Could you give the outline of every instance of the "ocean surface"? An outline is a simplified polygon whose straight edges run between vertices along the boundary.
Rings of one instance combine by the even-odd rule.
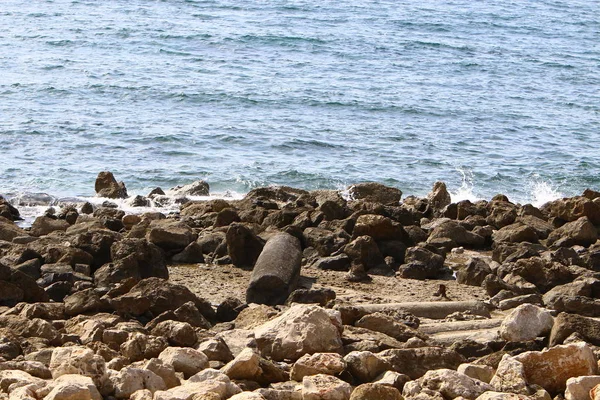
[[[108,169],[125,182],[130,194],[145,194],[157,185],[165,189],[204,178],[215,195],[240,195],[257,186],[283,184],[307,189],[344,188],[355,182],[376,181],[402,189],[406,195],[425,195],[436,180],[444,180],[455,198],[488,198],[502,192],[515,202],[540,204],[555,197],[580,194],[586,187],[600,189],[600,1],[557,0],[511,1],[420,1],[192,0],[1,0],[0,5],[0,194],[15,199],[31,193],[47,193],[52,198],[93,196],[96,173]]]

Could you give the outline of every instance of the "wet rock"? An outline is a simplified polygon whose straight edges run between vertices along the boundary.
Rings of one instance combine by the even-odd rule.
[[[378,183],[370,182],[353,185],[348,188],[348,193],[353,200],[363,200],[369,202],[396,205],[400,202],[402,194],[401,190],[383,185]]]
[[[589,246],[595,243],[598,238],[598,233],[595,227],[587,217],[582,217],[577,220],[566,224],[550,233],[547,240],[547,245],[555,247],[568,247],[576,245]]]
[[[300,274],[300,270],[302,258],[302,253],[300,243],[298,239],[286,233],[280,233],[271,237],[266,243],[255,264],[249,284],[246,293],[246,301],[249,303],[266,304],[270,305],[283,304],[292,291],[296,288]]]
[[[227,253],[231,259],[232,264],[238,267],[245,268],[249,268],[253,267],[264,247],[264,241],[256,235],[244,225],[240,223],[232,223],[229,227],[226,234]]]
[[[352,392],[352,387],[347,383],[337,378],[330,375],[318,374],[319,375],[306,376],[303,378],[302,385],[302,400],[349,400]]]
[[[549,333],[552,328],[554,321],[552,315],[547,311],[542,308],[529,304],[522,304],[505,317],[500,327],[500,334],[503,339],[515,342],[532,340],[539,336]]]
[[[181,186],[177,186],[169,190],[172,195],[180,197],[191,196],[208,196],[210,187],[208,183],[202,180],[198,180],[186,185]]]
[[[105,197],[114,199],[121,198],[128,198],[127,191],[123,182],[117,182],[114,176],[110,171],[104,171],[99,173],[96,179],[95,184],[95,189],[97,196],[101,197]]]
[[[570,314],[562,312],[556,318],[549,339],[549,345],[552,346],[563,343],[568,337],[575,333],[579,335],[587,342],[596,346],[600,346],[600,321],[594,319],[574,314]]]
[[[346,363],[343,357],[336,353],[316,353],[311,355],[307,354],[296,361],[292,367],[290,375],[291,379],[297,381],[301,381],[305,376],[321,374],[333,375],[337,375],[344,371],[346,367]]]
[[[0,216],[0,240],[8,241],[12,241],[15,237],[24,237],[29,236],[27,232],[20,228],[16,225],[10,220]]]
[[[20,214],[18,210],[4,198],[0,195],[0,218],[3,218],[12,221],[20,220]],[[4,238],[0,240],[5,240]]]
[[[342,348],[341,336],[341,319],[338,312],[321,308],[313,305],[295,304],[280,316],[258,327],[254,331],[257,345],[262,355],[280,361],[285,359],[296,360],[305,354],[311,354],[319,352],[340,352]]]

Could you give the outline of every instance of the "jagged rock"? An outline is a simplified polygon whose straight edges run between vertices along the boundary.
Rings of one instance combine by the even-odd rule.
[[[191,347],[197,342],[197,336],[195,330],[189,323],[169,320],[158,323],[152,330],[150,334],[157,336],[161,336],[167,339],[172,346]]]
[[[515,359],[523,364],[525,376],[528,384],[535,384],[540,386],[552,394],[558,393],[564,391],[566,387],[566,382],[569,378],[574,377],[592,375],[596,375],[598,371],[598,367],[596,358],[594,354],[587,344],[581,342],[568,345],[561,345],[539,352],[533,351],[522,353],[516,356]]]
[[[505,317],[500,327],[500,334],[503,339],[515,342],[532,340],[539,336],[549,333],[552,328],[554,321],[552,315],[547,311],[542,308],[529,304],[522,304]]]
[[[516,223],[505,226],[500,229],[492,234],[492,240],[495,242],[499,242],[518,243],[522,242],[537,243],[539,239],[537,232],[529,226],[520,222],[516,222]]]
[[[117,182],[114,176],[110,171],[104,171],[99,173],[96,179],[95,184],[95,189],[97,196],[111,198],[115,199],[120,198],[126,198],[128,197],[124,182]]]
[[[202,247],[199,243],[194,241],[189,244],[184,250],[177,254],[172,257],[172,261],[178,263],[189,264],[204,263],[205,261]]]
[[[256,343],[262,355],[277,361],[287,359],[296,360],[305,354],[311,354],[319,352],[340,352],[342,348],[341,336],[341,318],[339,312],[325,309],[313,305],[295,304],[288,310],[278,317],[254,329]]]
[[[304,376],[322,374],[333,375],[337,375],[344,371],[346,367],[346,363],[342,357],[342,356],[336,353],[316,353],[311,355],[306,354],[297,360],[292,367],[290,375],[291,379],[297,381],[301,381]]]
[[[451,197],[449,192],[447,191],[446,184],[439,181],[434,183],[432,190],[427,196],[428,201],[430,206],[435,210],[440,211],[442,210],[451,203]]]
[[[575,196],[577,197],[559,199],[547,203],[542,206],[541,211],[553,217],[559,218],[564,221],[575,221],[584,216],[588,217],[591,222],[595,225],[600,225],[600,205],[589,199],[579,196]]]
[[[529,227],[534,230],[537,235],[538,239],[546,239],[550,233],[554,230],[554,226],[550,223],[543,219],[537,216],[531,215],[522,215],[517,218],[516,222],[523,224]]]
[[[231,381],[229,377],[221,371],[212,368],[208,368],[199,372],[193,376],[188,380],[188,383],[193,383],[209,381],[218,381],[222,382],[226,384],[226,397],[234,396],[235,395],[241,393],[240,387]]]
[[[331,255],[334,251],[338,249],[341,244],[337,235],[330,230],[318,227],[308,227],[303,232],[304,241],[308,247],[312,247],[317,250],[319,256],[324,257]]]
[[[200,351],[190,348],[172,347],[168,347],[160,353],[158,357],[164,364],[173,366],[176,372],[182,372],[187,377],[192,376],[203,369],[208,367],[208,357]]]
[[[429,236],[428,241],[439,238],[447,238],[451,239],[459,246],[463,246],[475,248],[481,248],[485,243],[485,239],[481,236],[473,233],[467,230],[457,222],[452,220],[446,220],[432,230]]]
[[[190,227],[178,221],[168,220],[157,220],[151,221],[147,228],[146,239],[150,242],[164,249],[169,250],[184,249],[195,239],[194,235]]]
[[[302,383],[302,400],[349,400],[352,392],[352,387],[347,383],[337,378],[330,375],[320,374],[309,376],[304,376]]]
[[[401,199],[402,191],[398,189],[390,187],[378,183],[370,182],[365,183],[361,183],[353,185],[348,188],[348,192],[352,200],[363,200],[369,202],[386,204],[387,205],[398,205]]]
[[[380,215],[368,214],[360,215],[357,219],[352,234],[354,239],[360,236],[371,236],[375,241],[386,240],[397,240],[408,241],[408,235],[400,223],[398,223],[389,218]]]
[[[486,277],[493,272],[485,260],[481,258],[471,258],[464,267],[459,270],[456,275],[456,279],[458,283],[475,286],[481,286],[481,285]]]
[[[395,320],[391,316],[378,312],[366,315],[356,322],[355,326],[383,333],[401,342],[405,342],[411,338],[415,337],[424,340],[428,337],[417,330],[413,329],[402,323]]]
[[[384,260],[374,239],[369,236],[359,236],[349,243],[344,248],[344,253],[348,255],[353,264],[357,264],[363,266],[367,269],[373,268],[379,265],[384,264]]]
[[[498,366],[494,377],[491,379],[490,384],[497,392],[509,392],[524,395],[528,395],[530,391],[528,387],[525,373],[525,369],[522,363],[506,353],[502,358]]]
[[[21,219],[19,211],[9,202],[4,198],[0,195],[0,218],[2,218],[11,221],[15,221]],[[0,239],[1,241],[6,239]],[[1,231],[1,226],[0,229]]]
[[[136,391],[146,389],[153,393],[159,390],[166,390],[167,388],[165,383],[162,378],[150,370],[131,367],[125,367],[110,379],[115,390],[115,397],[118,399],[129,399],[132,394]]]
[[[36,218],[32,225],[30,230],[30,234],[37,237],[45,235],[55,231],[66,231],[70,224],[64,220],[56,219],[44,216],[41,216]]]
[[[402,278],[411,279],[433,279],[437,278],[444,273],[444,257],[434,253],[431,251],[422,247],[416,246],[407,249],[405,257],[405,263],[399,267],[397,275]]]
[[[58,331],[53,327],[51,323],[39,318],[29,319],[14,315],[8,315],[4,316],[0,316],[0,327],[7,328],[15,335],[27,338],[43,338],[52,341],[56,340],[60,335]]]
[[[421,387],[440,392],[444,397],[453,399],[460,396],[466,399],[475,399],[486,391],[492,390],[492,386],[483,382],[453,370],[447,369],[440,369],[427,372],[423,377],[418,380]]]
[[[231,361],[234,357],[230,350],[226,344],[222,339],[218,338],[210,339],[203,342],[198,345],[197,350],[202,351],[208,357],[210,361],[216,361],[227,362]]]
[[[97,355],[89,348],[81,346],[73,346],[69,347],[60,347],[53,350],[52,356],[49,367],[52,373],[54,379],[67,374],[74,374],[83,375],[91,378],[97,387],[102,386],[106,378],[106,366],[105,361],[101,356]]]
[[[180,385],[181,383],[175,372],[175,368],[171,365],[164,364],[160,359],[156,358],[152,358],[146,362],[143,368],[147,370],[151,371],[162,379],[167,388],[171,388]]]
[[[595,319],[573,314],[569,314],[562,312],[556,318],[549,339],[549,345],[554,346],[558,344],[562,344],[568,337],[575,333],[581,336],[586,341],[593,345],[600,346],[600,321]]]
[[[517,217],[517,207],[513,204],[509,202],[507,198],[502,199],[494,200],[487,204],[488,214],[485,221],[489,224],[493,226],[498,229],[508,226],[514,223],[514,222]]]
[[[461,364],[465,362],[465,358],[458,353],[448,349],[436,347],[420,347],[422,348],[400,349],[394,349],[384,350],[376,355],[380,357],[391,364],[396,372],[402,373],[407,375],[413,379],[417,379],[424,375],[428,370],[443,369],[456,369]]]
[[[598,233],[595,227],[587,217],[581,217],[575,221],[567,223],[549,234],[547,241],[547,246],[560,247],[568,247],[576,245],[589,246],[595,243],[598,238]]]
[[[462,364],[457,368],[457,372],[461,373],[468,376],[472,378],[489,384],[495,373],[495,369],[490,366],[486,365],[481,365],[473,364],[465,363],[467,364]]]
[[[8,241],[12,241],[15,237],[24,237],[29,236],[27,232],[16,225],[10,220],[1,216],[0,217],[0,240]]]
[[[392,365],[388,362],[369,351],[352,351],[343,358],[347,365],[348,371],[360,382],[371,382],[378,376],[383,373],[392,369]]]
[[[249,268],[253,267],[264,247],[264,241],[256,235],[242,223],[234,223],[229,226],[226,235],[227,253],[231,259],[232,264],[238,267],[245,268]]]
[[[256,380],[262,372],[260,365],[260,356],[250,348],[246,348],[226,365],[220,371],[232,379],[243,380]]]
[[[158,357],[160,353],[168,347],[168,343],[165,338],[147,335],[137,332],[130,335],[130,338],[120,346],[120,353],[131,361],[136,361]]]
[[[600,300],[596,299],[600,296],[600,280],[592,278],[579,278],[572,282],[557,286],[553,288],[543,295],[543,302],[549,308],[561,312],[568,312],[593,317],[600,316]]]
[[[43,399],[48,400],[102,400],[102,397],[97,388],[94,381],[89,377],[76,374],[67,374],[56,378],[51,384],[52,389]]]
[[[127,293],[111,300],[111,304],[117,311],[134,315],[141,315],[147,313],[154,315],[158,315],[166,311],[174,310],[191,301],[206,318],[210,320],[214,319],[214,311],[208,302],[199,298],[186,287],[182,285],[173,284],[163,279],[153,277],[145,279],[139,282]]]
[[[516,276],[519,276],[533,284],[542,292],[546,292],[555,286],[567,283],[572,281],[574,276],[573,272],[567,267],[559,263],[549,261],[539,257],[532,257],[525,259],[521,259],[513,263],[504,263],[498,268],[496,272],[499,277],[503,278],[510,273]]]

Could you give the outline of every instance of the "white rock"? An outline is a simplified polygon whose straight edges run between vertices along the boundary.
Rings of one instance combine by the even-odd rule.
[[[419,381],[421,387],[440,392],[446,398],[453,398],[462,397],[466,399],[475,399],[486,391],[492,390],[492,386],[486,383],[470,377],[466,375],[450,369],[440,369],[427,372]]]
[[[265,397],[258,393],[252,392],[244,392],[237,394],[229,398],[229,400],[265,400]]]
[[[527,386],[523,364],[507,354],[505,354],[499,364],[495,374],[490,383],[496,392],[508,392],[525,395],[529,393]]]
[[[457,368],[457,372],[464,374],[474,379],[478,379],[489,384],[495,373],[494,368],[486,365],[480,365],[476,364],[464,363]]]
[[[87,376],[72,374],[67,374],[57,377],[51,384],[53,388],[44,398],[44,400],[102,400],[102,398],[92,379]]]
[[[314,354],[305,354],[295,362],[291,370],[291,378],[296,381],[301,381],[304,376],[320,374],[335,375],[340,373],[346,369],[346,363],[341,355],[336,353],[316,353]]]
[[[591,399],[592,400],[600,400],[600,385],[598,385],[591,389],[589,395]]]
[[[167,386],[161,377],[149,370],[131,367],[125,367],[118,372],[115,376],[110,379],[113,384],[115,391],[115,397],[119,399],[127,399],[135,392],[140,390],[147,389],[153,393],[158,390],[166,390]]]
[[[210,393],[213,393],[221,398],[225,398],[227,391],[227,386],[224,382],[211,380],[209,381],[189,383],[164,391],[158,391],[154,393],[153,400],[192,400],[193,397],[199,395],[206,395]]]
[[[142,389],[135,392],[131,395],[130,400],[153,400],[153,393],[150,391],[146,389]]]
[[[528,396],[520,394],[509,393],[505,393],[492,391],[486,391],[475,400],[528,400],[532,399]]]
[[[303,379],[302,396],[303,400],[349,400],[352,392],[352,387],[347,383],[331,375],[319,374],[318,375],[306,376]]]
[[[195,374],[208,366],[208,357],[203,353],[197,350],[191,348],[173,347],[168,347],[160,353],[158,358],[166,364],[174,367],[175,371],[183,373],[186,377],[188,377]]]
[[[187,383],[194,383],[208,381],[212,380],[215,381],[221,381],[227,385],[227,398],[243,391],[235,383],[231,382],[230,378],[225,374],[221,371],[212,368],[208,368],[199,372],[193,376],[188,379]]]
[[[52,373],[52,377],[56,379],[61,376],[67,374],[76,374],[91,377],[97,387],[102,386],[106,378],[106,369],[105,360],[100,356],[95,354],[90,348],[82,346],[71,346],[69,347],[59,347],[54,349],[52,355],[49,368]]]
[[[369,351],[352,351],[345,356],[344,359],[351,374],[361,382],[370,382],[382,373],[392,369],[392,365],[386,361]]]
[[[231,379],[248,380],[252,380],[261,374],[262,371],[260,367],[260,358],[251,348],[246,348],[231,361],[223,367],[221,371]]]
[[[311,354],[321,352],[342,352],[342,346],[341,336],[342,326],[341,317],[338,311],[325,309],[315,305],[299,304],[294,304],[291,308],[276,318],[254,329],[256,343],[262,355],[280,361],[287,359],[296,360],[305,354]]]
[[[18,387],[14,389],[11,389],[10,394],[7,400],[38,400],[37,392],[40,388],[40,386],[46,386],[39,384],[29,384],[27,385]]]
[[[597,375],[598,371],[598,367],[596,358],[590,347],[584,341],[572,344],[555,346],[549,349],[539,352],[530,351],[522,353],[513,358],[522,363],[524,368],[524,373],[528,384],[535,384],[540,386],[550,393],[556,393],[563,392],[566,388],[566,382],[569,378],[581,376]]]
[[[551,331],[554,321],[552,315],[546,310],[540,307],[530,304],[522,304],[516,308],[508,315],[504,319],[500,327],[500,334],[503,339],[515,342],[532,340]]]
[[[256,344],[253,330],[239,329],[233,329],[223,332],[219,332],[215,337],[224,341],[234,357],[238,355],[242,351],[246,348],[255,348]]]
[[[171,388],[180,385],[181,383],[175,372],[175,370],[172,365],[168,365],[164,364],[161,360],[157,358],[153,358],[146,362],[143,368],[151,371],[162,378],[167,388]]]
[[[600,385],[600,376],[596,375],[592,376],[583,376],[570,378],[566,381],[565,400],[586,400],[590,399],[590,392],[595,386]]]
[[[10,393],[8,388],[15,383],[19,383],[19,386],[23,386],[31,384],[42,383],[44,382],[44,380],[33,376],[28,373],[24,371],[18,370],[5,370],[0,372],[0,392]]]

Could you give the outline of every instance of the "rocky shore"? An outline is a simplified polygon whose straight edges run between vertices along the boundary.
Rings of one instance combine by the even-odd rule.
[[[331,190],[308,191],[286,187],[255,188],[241,200],[188,201],[188,196],[209,195],[209,184],[200,181],[170,190],[181,205],[178,213],[126,213],[107,200],[101,207],[87,203],[51,208],[25,229],[16,225],[20,211],[0,196],[0,400],[134,399],[139,400],[173,400],[264,399],[268,400],[489,399],[535,399],[600,400],[600,240],[600,192],[587,190],[580,196],[556,200],[539,207],[515,204],[501,194],[487,201],[452,203],[444,183],[436,182],[427,198],[404,197],[400,190],[375,183],[354,184],[343,193]],[[127,188],[109,172],[100,172],[94,188],[100,197],[127,198]],[[130,204],[144,206],[165,202],[165,192],[158,187],[147,196],[132,197]]]

